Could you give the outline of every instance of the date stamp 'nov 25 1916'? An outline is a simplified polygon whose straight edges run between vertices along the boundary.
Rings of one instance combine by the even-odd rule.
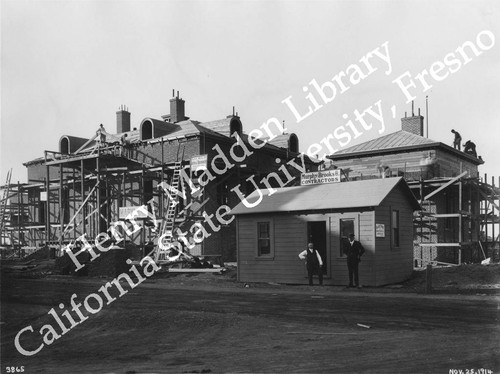
[[[494,374],[494,372],[492,370],[483,368],[470,368],[468,369],[449,369],[449,374]]]

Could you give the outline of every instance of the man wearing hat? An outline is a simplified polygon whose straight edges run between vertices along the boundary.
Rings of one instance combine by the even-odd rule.
[[[306,265],[308,274],[309,284],[311,287],[313,284],[313,275],[318,273],[319,283],[320,287],[323,283],[323,273],[322,268],[323,262],[321,257],[318,251],[314,249],[314,245],[311,241],[308,245],[308,248],[299,254],[299,258],[302,260],[306,260]]]
[[[365,251],[363,247],[359,241],[354,240],[355,236],[352,232],[348,237],[349,240],[345,242],[343,250],[344,253],[347,257],[347,263],[349,275],[349,283],[348,287],[353,287],[353,275],[354,277],[355,287],[361,288],[359,281],[358,266],[362,256]]]

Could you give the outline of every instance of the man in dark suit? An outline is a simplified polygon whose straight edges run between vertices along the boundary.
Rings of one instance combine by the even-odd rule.
[[[365,251],[363,247],[359,241],[354,240],[354,235],[352,232],[348,237],[348,241],[346,241],[344,245],[343,252],[347,257],[347,263],[349,275],[349,283],[348,287],[353,287],[353,275],[354,277],[355,287],[362,288],[359,284],[359,280],[358,267],[361,257]]]

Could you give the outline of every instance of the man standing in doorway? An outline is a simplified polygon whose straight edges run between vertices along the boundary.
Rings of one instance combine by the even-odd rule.
[[[313,284],[313,277],[314,273],[318,273],[319,283],[320,287],[323,282],[323,276],[322,267],[323,263],[320,254],[315,250],[312,242],[308,243],[308,248],[299,254],[299,258],[302,260],[306,260],[306,264],[308,275],[309,281],[309,285],[312,286]]]
[[[356,238],[352,232],[348,237],[349,240],[345,242],[343,250],[344,254],[347,255],[347,263],[349,275],[349,283],[348,287],[353,287],[353,275],[354,277],[355,287],[361,288],[359,281],[358,266],[362,256],[365,251],[363,247],[359,241],[353,240]]]

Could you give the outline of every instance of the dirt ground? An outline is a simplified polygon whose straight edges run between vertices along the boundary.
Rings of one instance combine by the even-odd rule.
[[[51,268],[49,263],[44,273],[40,268],[22,275],[23,271],[2,272],[1,348],[2,374],[12,367],[23,368],[26,373],[350,373],[448,373],[452,370],[485,369],[497,373],[500,369],[500,297],[484,293],[476,286],[472,295],[421,295],[423,271],[416,274],[405,284],[373,289],[349,290],[338,287],[316,287],[270,284],[244,284],[236,282],[236,271],[232,266],[224,275],[206,274],[161,274],[141,284],[95,314],[75,327],[33,356],[27,357],[20,354],[14,346],[14,338],[23,327],[32,326],[35,332],[23,334],[22,343],[27,349],[34,349],[44,341],[38,331],[45,324],[57,325],[47,312],[61,303],[68,305],[73,292],[80,302],[88,295],[98,290],[109,279],[47,275]],[[458,270],[434,269],[433,282],[437,288],[465,290],[475,285],[497,289],[500,267],[496,265],[478,267],[468,266]]]
[[[432,273],[432,283],[433,287],[439,290],[496,290],[500,291],[500,263],[488,264],[490,265],[472,264],[465,264],[460,266],[433,268]],[[426,278],[425,269],[414,271],[411,279],[401,284],[406,288],[419,292],[425,289]]]
[[[432,269],[432,286],[437,291],[447,291],[451,293],[463,291],[480,292],[482,290],[500,294],[500,263],[493,263],[488,265],[472,264],[464,264],[460,266],[444,267],[436,267]],[[204,274],[160,274],[159,278],[169,278],[170,284],[199,285],[214,284],[218,287],[229,287],[242,286],[236,281],[237,274],[236,263],[228,263],[222,275]],[[28,264],[24,261],[20,263],[25,265],[20,267],[19,261],[2,261],[2,272],[10,278],[42,278],[58,276],[54,270],[54,260],[41,259],[37,261],[33,261]],[[410,292],[423,293],[426,289],[426,268],[420,268],[414,270],[411,276],[407,281],[397,284],[365,289],[366,292],[388,292]],[[272,287],[277,284],[260,283],[258,287]]]

